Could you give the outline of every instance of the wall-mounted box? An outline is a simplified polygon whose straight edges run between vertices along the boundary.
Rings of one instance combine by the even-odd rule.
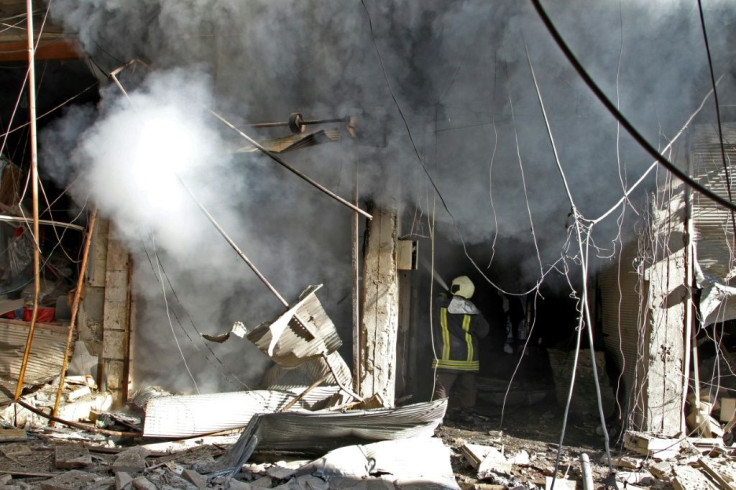
[[[401,239],[397,241],[397,270],[416,270],[418,267],[418,242],[415,240],[409,240]]]

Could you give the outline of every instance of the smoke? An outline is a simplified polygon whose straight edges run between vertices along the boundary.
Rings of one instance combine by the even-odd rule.
[[[281,306],[219,237],[181,185],[182,178],[289,302],[309,283],[326,283],[319,295],[345,341],[350,336],[350,211],[258,154],[235,152],[246,143],[208,113],[212,108],[249,133],[246,122],[283,121],[296,110],[309,119],[357,115],[358,139],[317,146],[283,156],[289,163],[347,199],[357,181],[362,198],[398,208],[408,223],[413,215],[432,220],[453,249],[439,274],[470,268],[461,241],[475,262],[517,287],[529,286],[568,249],[570,204],[562,179],[566,179],[580,214],[593,220],[609,209],[652,162],[584,87],[527,2],[367,1],[136,1],[54,0],[53,18],[77,37],[96,64],[108,72],[135,57],[151,66],[142,82],[128,88],[129,98],[110,85],[94,122],[87,111],[71,111],[43,140],[49,152],[73,157],[48,160],[59,178],[79,172],[76,200],[91,199],[115,221],[117,231],[135,253],[137,293],[141,296],[142,354],[154,356],[140,382],[166,377],[180,389],[191,389],[178,352],[171,346],[172,331],[182,339],[184,358],[201,360],[196,333],[188,326],[191,342],[165,313],[163,290],[183,321],[209,333],[224,332],[235,319],[252,326],[279,312]],[[551,17],[591,75],[628,118],[656,146],[664,146],[711,89],[698,14],[692,4],[632,1],[613,2],[558,2],[547,7]],[[733,9],[725,2],[709,3],[706,17],[717,74],[726,73],[721,101],[731,100]],[[254,382],[266,361],[246,343],[228,343],[205,355]],[[638,218],[630,208],[622,208],[595,229],[596,245],[613,254],[623,210],[625,228]],[[555,162],[528,64],[534,68],[559,155],[562,173]],[[219,377],[196,365],[202,384]],[[632,202],[651,189],[652,178]],[[276,129],[258,137],[284,135]],[[152,344],[167,351],[149,353]]]

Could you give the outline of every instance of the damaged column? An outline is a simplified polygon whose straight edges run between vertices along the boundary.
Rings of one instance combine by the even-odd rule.
[[[669,252],[663,257],[656,257],[655,262],[647,272],[649,284],[650,322],[645,332],[644,366],[645,380],[644,402],[644,430],[666,435],[674,435],[680,432],[683,410],[683,373],[685,353],[685,343],[686,309],[690,301],[688,291],[685,254],[682,244],[684,230],[680,221],[684,204],[683,199],[672,199],[668,209],[655,210],[655,228],[667,247],[660,248]]]
[[[100,370],[98,383],[112,393],[115,405],[121,405],[126,400],[128,388],[127,383],[129,366],[130,320],[130,256],[119,240],[115,238],[114,228],[111,224],[108,234],[105,280],[105,287],[102,342],[103,346],[100,361]]]
[[[360,362],[358,367],[359,393],[364,399],[375,395],[379,397],[384,408],[394,406],[396,370],[396,348],[398,325],[398,285],[396,261],[396,244],[398,229],[397,213],[393,210],[372,209],[373,220],[368,223],[364,257],[364,270],[362,300],[362,320],[360,326]]]

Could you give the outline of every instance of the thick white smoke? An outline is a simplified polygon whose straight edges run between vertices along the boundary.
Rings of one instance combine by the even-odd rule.
[[[362,195],[426,220],[436,214],[437,229],[454,248],[441,273],[470,268],[459,241],[462,236],[476,261],[485,267],[495,255],[491,270],[513,271],[513,288],[538,281],[541,270],[559,258],[568,233],[570,206],[550,146],[527,60],[527,49],[539,83],[564,170],[580,212],[592,220],[608,209],[652,161],[621,130],[570,68],[528,2],[418,0],[413,2],[275,1],[210,0],[102,2],[95,0],[55,0],[51,8],[56,20],[77,35],[94,61],[108,71],[135,56],[152,66],[151,75],[126,98],[118,93],[79,140],[74,161],[85,177],[78,196],[90,193],[103,211],[112,215],[137,255],[137,288],[146,301],[145,320],[161,344],[171,336],[156,275],[151,236],[176,288],[200,327],[210,332],[224,329],[231,320],[261,321],[280,307],[225,244],[180,187],[176,175],[181,175],[285,296],[292,300],[307,283],[325,282],[324,301],[346,338],[349,334],[350,248],[349,211],[258,155],[231,154],[242,142],[207,113],[212,107],[242,128],[249,122],[285,120],[290,112],[301,111],[308,119],[359,114],[356,144],[328,144],[286,155],[285,159],[344,197],[350,198],[356,178]],[[701,28],[694,4],[637,1],[579,2],[543,2],[573,50],[610,97],[655,146],[666,145],[710,88]],[[717,74],[725,73],[722,100],[731,97],[733,8],[728,2],[708,2],[706,13]],[[600,228],[596,244],[610,250],[618,234],[617,212]],[[264,362],[242,344],[225,354],[238,359],[240,371],[251,361]],[[58,131],[46,141],[67,149],[71,134],[61,139]],[[172,371],[163,364],[150,370],[149,379]],[[435,202],[428,174],[444,200]],[[68,127],[76,126],[75,113],[69,113]]]

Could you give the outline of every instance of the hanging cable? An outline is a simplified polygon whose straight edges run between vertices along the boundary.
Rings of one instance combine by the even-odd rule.
[[[165,309],[172,335],[186,370],[193,383],[196,392],[200,395],[200,392],[196,381],[188,365],[187,361],[173,327],[173,323],[171,318],[169,305],[161,269],[160,261],[157,260],[157,273],[159,277],[159,281],[162,287],[162,291],[165,307]],[[155,253],[156,247],[153,237],[151,237]]]
[[[561,164],[545,108],[528,51],[526,50],[529,66],[534,84],[556,164],[561,176],[572,210],[581,263],[582,294],[580,301],[580,321],[578,328],[587,328],[592,368],[601,425],[604,436],[605,449],[608,460],[609,476],[614,474],[609,444],[609,439],[601,395],[600,383],[598,377],[593,335],[592,331],[593,327],[588,300],[588,288],[587,284],[588,274],[589,246],[591,229],[584,230],[582,223],[582,217],[578,213],[577,208]],[[558,453],[552,485],[556,476],[560,458],[564,434],[563,431],[558,449]],[[571,377],[568,405],[570,401],[575,380],[575,372]],[[580,349],[580,336],[578,335],[576,351]],[[568,407],[566,407],[566,417],[568,412]]]
[[[627,131],[638,144],[658,162],[671,173],[676,176],[684,183],[699,193],[707,197],[716,203],[730,210],[736,210],[736,205],[730,201],[725,199],[709,189],[701,185],[671,163],[652,146],[616,108],[584,69],[565,42],[538,0],[531,0],[540,17],[558,46],[579,75],[599,100]]]
[[[725,180],[728,197],[732,202],[732,195],[730,174],[725,151],[722,124],[721,122],[720,107],[713,68],[711,52],[705,22],[702,4],[702,0],[698,0],[698,7],[699,15],[707,57],[710,77],[714,97],[714,101],[719,138],[719,143]],[[736,219],[733,208],[730,214],[735,243],[736,245]]]

